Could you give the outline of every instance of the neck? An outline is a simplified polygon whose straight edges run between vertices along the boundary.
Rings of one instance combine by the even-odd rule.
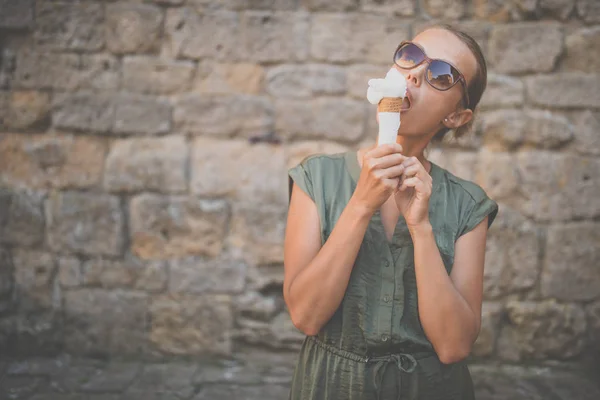
[[[427,146],[428,141],[424,141],[422,137],[414,138],[398,135],[396,141],[402,146],[403,150],[402,154],[408,157],[417,157],[418,160],[426,166],[425,161],[424,151]]]

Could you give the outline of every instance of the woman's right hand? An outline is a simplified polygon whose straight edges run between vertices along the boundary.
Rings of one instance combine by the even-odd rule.
[[[399,188],[399,180],[404,168],[401,164],[407,158],[401,154],[402,148],[400,144],[395,143],[380,146],[376,146],[365,153],[362,158],[362,167],[361,172],[353,198],[355,203],[369,212],[373,213]]]

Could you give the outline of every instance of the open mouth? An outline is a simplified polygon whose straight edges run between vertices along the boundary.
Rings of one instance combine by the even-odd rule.
[[[405,97],[404,98],[401,107],[401,112],[409,110],[411,108],[411,104],[410,100],[408,96],[407,96]]]

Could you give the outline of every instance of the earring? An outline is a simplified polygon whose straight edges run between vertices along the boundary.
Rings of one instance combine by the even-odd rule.
[[[443,120],[446,122],[449,120],[446,118]]]

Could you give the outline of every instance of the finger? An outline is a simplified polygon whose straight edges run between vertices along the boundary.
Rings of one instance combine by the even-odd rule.
[[[415,157],[414,156],[412,157],[407,157],[403,163],[405,167],[407,167],[411,165],[417,164],[421,164],[419,160]]]
[[[416,189],[417,190],[422,191],[423,187],[423,183],[420,178],[416,177],[410,177],[412,178],[408,178],[403,181],[401,186],[400,186],[399,190],[402,191],[410,187],[412,187]]]
[[[405,158],[406,157],[398,153],[394,153],[378,158],[371,158],[367,161],[372,169],[384,169],[392,167],[401,165]]]
[[[393,143],[389,144],[386,144],[378,146],[371,150],[366,153],[364,157],[376,158],[380,158],[387,155],[395,153],[401,153],[403,149],[401,145],[397,143]]]
[[[404,169],[404,165],[398,164],[400,165],[395,165],[388,168],[382,169],[382,175],[380,175],[384,178],[396,178],[399,182],[399,178],[403,173]]]
[[[409,166],[404,168],[403,177],[407,178],[410,177],[414,176],[418,176],[422,169],[423,170],[422,166],[419,162],[418,164],[414,164],[410,165]],[[404,162],[402,165],[404,166]]]

